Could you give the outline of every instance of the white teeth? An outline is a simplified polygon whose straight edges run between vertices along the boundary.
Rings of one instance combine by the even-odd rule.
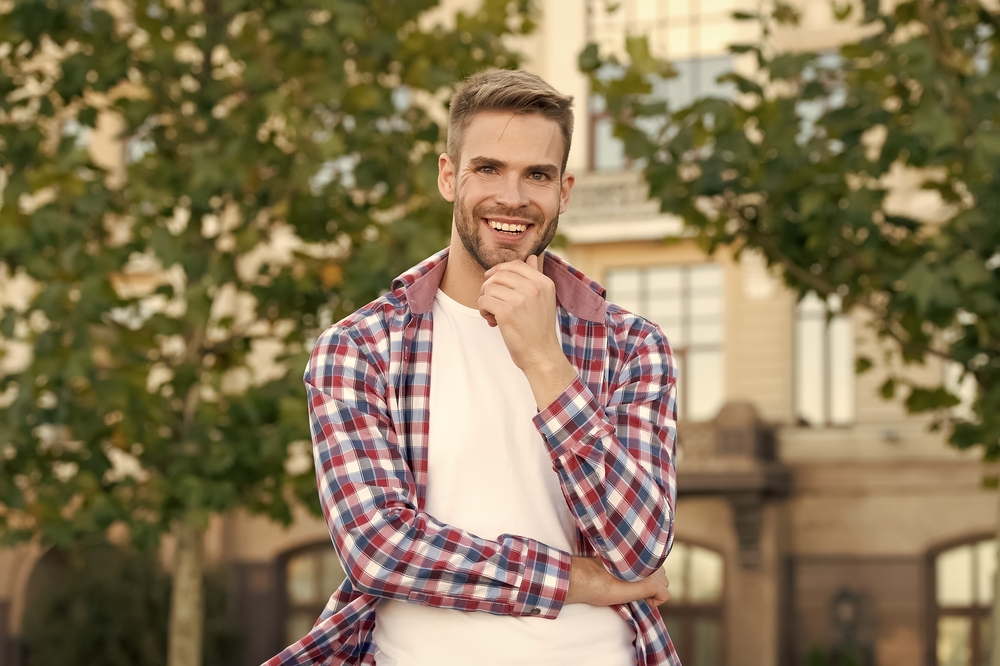
[[[494,229],[513,233],[519,233],[525,231],[528,225],[506,223],[502,223],[492,220],[488,220],[489,225]]]

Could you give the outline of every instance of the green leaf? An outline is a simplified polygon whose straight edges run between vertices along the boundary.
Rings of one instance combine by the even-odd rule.
[[[890,400],[895,396],[895,391],[896,387],[894,379],[890,378],[885,381],[880,387],[879,391],[883,399]]]
[[[595,72],[602,65],[599,53],[599,46],[592,42],[587,45],[578,58],[578,66],[581,72],[588,74]]]
[[[799,211],[803,217],[809,217],[818,211],[826,203],[828,195],[826,191],[820,190],[808,190],[800,197]]]
[[[852,13],[853,9],[853,5],[849,1],[842,4],[835,1],[836,0],[831,0],[831,7],[835,20],[839,22],[842,22],[848,19]]]
[[[873,365],[872,361],[868,358],[863,356],[857,356],[855,364],[855,370],[856,374],[862,374],[866,372],[871,369]]]
[[[81,109],[77,117],[78,122],[82,125],[90,127],[96,127],[97,109],[92,107]]]
[[[906,407],[910,413],[915,413],[944,408],[951,407],[959,404],[959,399],[944,388],[940,387],[933,389],[927,389],[919,387],[913,387],[906,401]]]
[[[790,4],[779,0],[776,2],[772,11],[772,15],[776,23],[780,25],[797,26],[801,23],[801,13],[797,8]]]
[[[869,23],[875,21],[879,15],[880,0],[863,0],[864,14],[863,23]]]
[[[630,58],[631,66],[638,72],[642,74],[654,74],[658,72],[660,68],[659,62],[653,57],[649,49],[648,40],[646,36],[639,36],[637,37],[626,37],[626,51]]]
[[[991,273],[986,267],[984,261],[976,257],[963,256],[957,260],[952,265],[952,270],[958,278],[960,285],[964,288],[969,288],[989,283],[994,279]]]
[[[906,286],[905,293],[912,297],[916,305],[915,315],[923,317],[928,314],[932,306],[954,309],[959,299],[959,294],[954,288],[923,263],[918,263],[903,274],[902,279]]]

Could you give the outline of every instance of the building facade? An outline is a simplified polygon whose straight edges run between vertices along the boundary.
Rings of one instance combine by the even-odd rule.
[[[987,663],[988,623],[996,564],[997,493],[981,487],[986,470],[974,452],[961,454],[949,448],[943,435],[928,432],[928,420],[908,415],[901,403],[877,397],[885,369],[854,375],[855,353],[877,357],[877,345],[861,312],[840,313],[837,303],[811,298],[800,301],[754,253],[704,255],[685,234],[682,221],[659,213],[638,172],[626,162],[600,105],[589,97],[586,80],[577,70],[577,55],[589,40],[618,49],[625,34],[647,34],[656,53],[671,58],[680,74],[660,91],[675,105],[705,94],[730,94],[714,79],[729,68],[746,66],[726,53],[726,45],[749,37],[729,16],[742,0],[542,0],[540,31],[522,44],[530,69],[576,99],[577,128],[569,166],[578,176],[569,212],[561,218],[562,256],[608,288],[610,299],[659,323],[671,339],[681,370],[676,544],[666,566],[674,598],[661,610],[686,666],[794,666],[844,655],[877,666],[981,666]],[[258,664],[307,632],[343,576],[324,523],[302,512],[288,529],[239,513],[214,519],[206,545],[208,562],[229,569],[243,637],[240,664]],[[0,659],[20,664],[18,644],[32,572],[44,553],[35,545],[0,551]],[[831,47],[852,34],[849,26],[835,26],[826,0],[798,0],[804,18],[801,28],[777,36],[787,46]],[[934,361],[915,371],[933,381],[949,371]]]

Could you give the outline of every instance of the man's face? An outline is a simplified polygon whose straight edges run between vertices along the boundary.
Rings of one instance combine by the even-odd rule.
[[[574,179],[572,173],[560,174],[564,148],[560,129],[557,123],[538,114],[516,115],[505,112],[482,112],[474,116],[466,128],[459,164],[455,165],[447,154],[439,159],[439,188],[446,199],[455,202],[453,228],[461,241],[461,248],[452,243],[452,261],[475,262],[484,270],[500,263],[517,259],[523,261],[531,254],[539,255],[552,240],[557,227],[559,214],[565,211]]]

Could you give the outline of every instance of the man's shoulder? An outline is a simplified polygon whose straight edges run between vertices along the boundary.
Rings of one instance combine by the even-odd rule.
[[[448,252],[446,248],[408,270],[394,280],[391,289],[374,300],[327,328],[319,337],[316,344],[317,349],[337,350],[343,345],[357,348],[368,356],[388,356],[389,341],[396,335],[402,335],[407,324],[416,316],[420,316],[426,308],[427,292],[431,294],[435,293],[442,269],[447,260]]]
[[[393,292],[388,292],[330,326],[321,335],[318,342],[338,340],[352,341],[360,347],[369,346],[388,338],[396,328],[401,328],[400,323],[408,314],[408,308],[406,302]]]
[[[666,336],[659,325],[647,318],[610,301],[606,301],[606,324],[609,330],[609,341],[626,351],[633,351],[641,347],[659,347],[669,350],[670,346]]]

